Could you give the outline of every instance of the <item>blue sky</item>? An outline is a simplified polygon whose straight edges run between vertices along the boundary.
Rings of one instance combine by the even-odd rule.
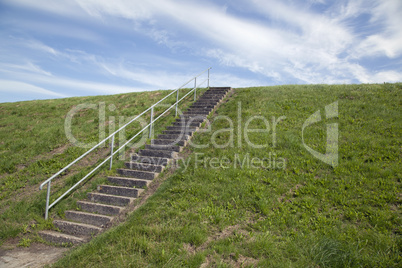
[[[211,85],[239,87],[276,85],[283,84],[304,84],[325,83],[332,84],[402,82],[402,0],[232,0],[147,0],[63,0],[0,0],[0,102],[80,96],[113,94],[129,92],[176,88],[193,76],[211,66]]]

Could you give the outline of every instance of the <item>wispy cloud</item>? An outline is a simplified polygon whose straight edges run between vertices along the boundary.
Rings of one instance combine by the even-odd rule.
[[[402,30],[401,26],[402,22],[402,2],[397,0],[384,0],[374,5],[371,11],[371,15],[370,24],[383,30],[381,31],[370,34],[357,45],[353,56],[357,58],[383,56],[390,58],[400,57],[402,54]]]
[[[401,24],[402,4],[401,0],[341,0],[337,1],[315,0],[304,1],[284,0],[251,0],[247,2],[235,0],[224,3],[208,0],[204,1],[188,0],[156,0],[152,1],[134,0],[83,0],[54,2],[50,0],[4,0],[3,4],[23,9],[26,14],[37,14],[37,19],[30,15],[18,20],[5,12],[4,23],[0,25],[0,33],[3,37],[0,46],[0,74],[3,80],[19,81],[45,89],[49,86],[65,90],[70,86],[92,94],[103,94],[113,87],[112,92],[166,88],[173,88],[199,71],[210,66],[215,67],[217,77],[235,87],[249,83],[253,85],[297,83],[320,83],[393,82],[402,80],[402,29]]]
[[[0,79],[0,86],[1,84],[0,90],[1,102],[12,102],[20,100],[22,96],[29,97],[28,99],[43,99],[58,98],[67,97],[67,95],[49,90],[27,83],[16,81],[8,80],[4,80]],[[13,95],[6,94],[13,91]]]
[[[81,19],[85,18],[85,12],[83,12],[79,9],[79,5],[74,1],[66,1],[58,2],[60,1],[42,0],[31,1],[29,0],[2,0],[9,5],[26,8],[26,9],[37,10],[45,12],[52,14],[60,15],[64,17],[68,17],[78,19],[76,18],[81,18]]]
[[[0,63],[0,72],[9,73],[17,72],[20,73],[26,72],[29,73],[34,73],[49,76],[53,75],[49,72],[44,70],[40,67],[36,65],[31,62],[27,62],[27,63],[21,65],[8,63]]]

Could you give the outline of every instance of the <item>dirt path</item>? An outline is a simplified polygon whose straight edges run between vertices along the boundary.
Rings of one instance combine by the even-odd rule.
[[[5,244],[0,247],[0,268],[4,268],[37,267],[44,267],[45,265],[54,263],[58,259],[63,256],[64,252],[68,250],[68,248],[63,248],[48,246],[43,244],[35,243],[31,244],[30,248],[24,248],[16,247],[14,243],[10,242]]]

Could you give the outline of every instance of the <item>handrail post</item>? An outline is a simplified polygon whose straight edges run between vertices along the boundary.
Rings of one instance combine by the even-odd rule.
[[[49,219],[48,218],[49,204],[50,195],[51,181],[48,182],[47,190],[46,205],[45,216],[45,220]]]
[[[210,80],[210,68],[208,68],[208,77],[207,88],[209,88]]]
[[[175,116],[176,118],[177,116],[178,111],[178,107],[179,93],[179,89],[177,89],[176,100]]]
[[[196,97],[197,83],[197,79],[195,76],[194,89],[194,101],[196,101]]]
[[[152,125],[153,121],[153,115],[154,109],[152,108],[154,108],[152,105],[151,112],[150,124],[149,131],[149,138],[153,137],[152,136],[152,129],[153,123]]]
[[[110,165],[109,170],[113,169],[112,168],[113,158],[114,142],[115,135],[112,136],[111,147],[111,152]]]

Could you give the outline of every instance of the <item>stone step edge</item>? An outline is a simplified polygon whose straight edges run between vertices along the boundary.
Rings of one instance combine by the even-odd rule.
[[[68,210],[66,211],[65,212],[66,220],[75,223],[80,223],[92,225],[102,228],[103,228],[107,227],[109,223],[113,220],[114,217],[88,212],[81,211],[75,210]],[[91,219],[97,218],[101,220],[95,224],[87,222],[85,222],[85,219],[82,221],[78,219],[78,217],[82,217],[93,218]]]
[[[109,183],[112,183],[119,184],[115,181],[119,181],[124,182],[124,181],[133,183],[144,184],[147,188],[152,181],[151,180],[139,179],[127,177],[113,176],[108,176]],[[114,180],[115,182],[112,181]]]
[[[79,229],[83,230],[87,229],[88,231],[90,230],[94,231],[87,235],[83,234],[77,234],[79,233],[73,234],[75,233],[69,233],[68,229],[61,232],[75,236],[87,236],[96,235],[102,232],[103,228],[95,226],[96,225],[87,224],[83,223],[73,222],[65,220],[54,220],[53,222],[54,226],[61,230],[57,225],[60,225],[60,228],[63,224],[66,229],[72,228],[71,231],[80,231]],[[76,228],[73,227],[75,226]]]
[[[136,170],[124,168],[120,168],[116,170],[119,174],[133,178],[139,179],[152,180],[158,177],[159,173],[153,172],[144,171],[140,170]],[[126,175],[130,173],[133,175]]]
[[[76,236],[60,232],[49,230],[42,230],[37,233],[43,238],[42,239],[51,243],[64,245],[71,244],[75,245],[80,244],[87,242],[88,239],[86,237]]]
[[[99,203],[92,202],[84,200],[80,200],[78,201],[77,202],[77,206],[80,207],[81,210],[79,211],[82,211],[90,213],[95,213],[99,215],[112,216],[117,215],[122,211],[124,207]],[[98,211],[104,210],[108,210],[106,209],[110,209],[115,212],[112,213],[114,214],[105,214]],[[97,212],[89,211],[84,208],[82,208],[82,205],[95,208],[94,210],[97,210]]]
[[[122,196],[118,196],[114,195],[106,194],[95,192],[91,192],[87,194],[88,198],[91,202],[105,204],[109,205],[108,203],[98,202],[94,201],[95,197],[101,197],[110,198],[114,198],[123,200],[128,201],[125,205],[122,205],[122,207],[124,207],[128,205],[134,201],[136,199],[134,198]],[[112,204],[110,205],[118,206],[120,205]]]
[[[164,171],[165,167],[166,166],[160,165],[156,165],[144,163],[142,163],[134,161],[130,161],[124,163],[126,169],[127,169],[152,172],[161,173]]]
[[[125,197],[138,198],[144,190],[145,189],[131,187],[123,186],[108,185],[102,184],[103,185],[98,185],[97,188],[98,192],[112,195],[121,196]],[[125,195],[121,194],[117,194],[107,193],[108,189],[107,191],[108,187],[110,191],[112,189],[119,191],[117,190],[136,192],[134,196]],[[106,191],[104,192],[101,191]]]

